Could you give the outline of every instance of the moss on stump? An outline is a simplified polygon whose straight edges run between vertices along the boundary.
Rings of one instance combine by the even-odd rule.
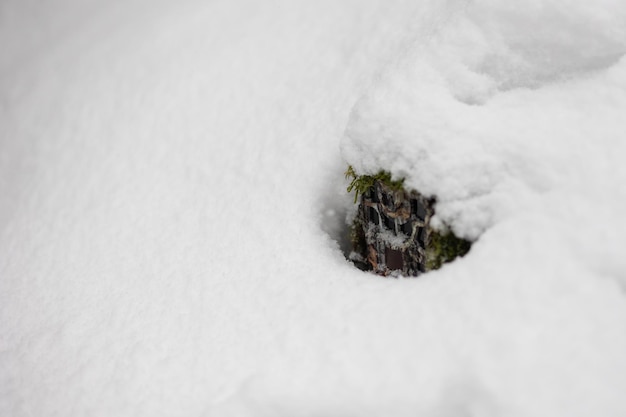
[[[417,276],[428,271],[440,268],[442,264],[464,255],[469,251],[471,243],[456,236],[450,231],[438,231],[431,227],[430,221],[434,213],[435,199],[428,198],[413,190],[409,191],[405,189],[403,180],[394,180],[389,172],[381,171],[375,175],[358,175],[350,166],[346,172],[346,177],[352,179],[347,190],[355,193],[355,202],[359,203],[356,217],[350,229],[350,238],[352,245],[351,259],[361,270],[369,270],[384,276]]]

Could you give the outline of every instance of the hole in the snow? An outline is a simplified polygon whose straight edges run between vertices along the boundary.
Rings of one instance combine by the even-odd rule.
[[[348,258],[352,249],[352,243],[349,236],[348,227],[346,223],[346,211],[344,208],[336,207],[327,207],[322,214],[322,230],[328,234],[338,244],[339,248],[346,258]]]
[[[345,240],[338,240],[347,256],[359,269],[368,270],[384,276],[417,276],[430,270],[437,269],[444,263],[464,255],[469,251],[471,243],[454,235],[451,231],[441,232],[430,227],[430,221],[434,214],[434,200],[426,197],[413,190],[406,190],[402,180],[393,180],[389,173],[382,171],[375,175],[358,175],[350,166],[345,176],[352,179],[347,191],[356,193],[355,203],[357,203],[356,213],[347,233],[347,251]]]

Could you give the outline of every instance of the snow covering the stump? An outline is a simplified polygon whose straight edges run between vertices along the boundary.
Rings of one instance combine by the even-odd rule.
[[[0,4],[0,251],[0,416],[502,416],[622,416],[626,414],[626,219],[626,117],[626,3],[619,1],[418,1],[267,1],[149,1],[7,0]],[[384,279],[358,271],[342,255],[344,219],[352,203],[342,176],[348,162],[363,174],[386,168],[423,193],[437,197],[437,216],[461,235],[477,240],[467,256],[419,279]]]

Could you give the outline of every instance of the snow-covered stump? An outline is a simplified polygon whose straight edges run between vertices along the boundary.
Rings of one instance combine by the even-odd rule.
[[[403,181],[391,181],[390,174],[382,172],[374,176],[358,176],[349,168],[347,175],[354,177],[348,191],[356,190],[359,204],[350,232],[353,249],[349,257],[359,269],[368,270],[384,276],[417,276],[430,270],[437,269],[444,263],[466,254],[469,250],[471,243],[457,237],[448,231],[442,232],[431,228],[430,221],[434,214],[434,200],[426,197],[414,190],[408,191],[402,185]]]
[[[404,189],[396,190],[384,184],[381,180],[376,180],[374,185],[360,196],[360,202],[354,225],[357,241],[351,258],[364,269],[370,269],[381,275],[395,275],[416,276],[426,271],[426,250],[427,226],[433,213],[431,202],[415,192],[408,193]]]

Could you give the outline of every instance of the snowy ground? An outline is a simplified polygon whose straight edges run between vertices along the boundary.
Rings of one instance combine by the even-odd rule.
[[[0,416],[626,416],[626,202],[626,5],[619,1],[529,1],[508,5],[495,1],[212,1],[151,1],[6,0],[0,4]],[[468,256],[418,279],[384,279],[359,272],[343,258],[341,235],[350,206],[342,174],[349,162],[363,173],[385,168],[425,193],[437,196],[439,218],[460,234],[477,240]]]

